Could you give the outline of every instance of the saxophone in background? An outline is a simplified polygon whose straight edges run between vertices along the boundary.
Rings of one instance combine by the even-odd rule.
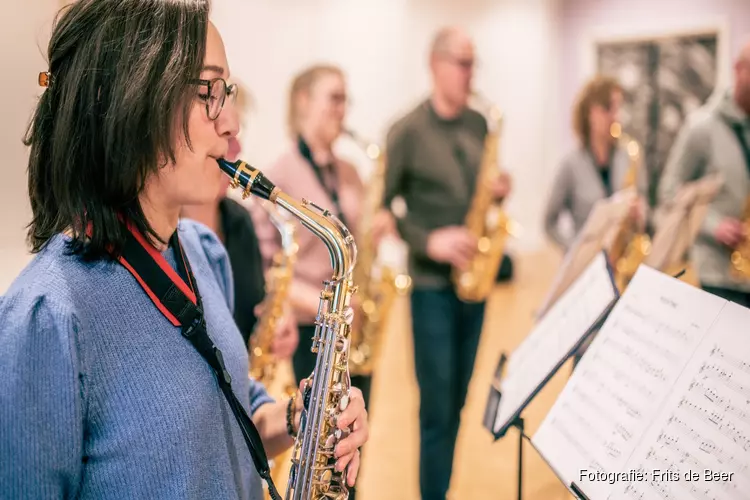
[[[464,224],[478,240],[478,249],[468,268],[464,271],[454,268],[452,272],[452,280],[458,297],[465,302],[479,302],[485,300],[494,288],[508,237],[518,235],[520,227],[510,219],[502,207],[502,203],[495,201],[490,188],[492,181],[499,176],[497,164],[502,115],[496,106],[489,104],[488,131],[485,141],[482,161],[478,175],[476,189]]]
[[[316,366],[312,375],[304,384],[304,406],[301,417],[299,432],[292,450],[292,463],[285,499],[290,500],[318,500],[331,499],[346,500],[349,495],[345,479],[346,471],[335,472],[334,448],[344,434],[336,428],[336,421],[349,402],[350,380],[348,361],[352,312],[350,305],[352,295],[356,290],[352,278],[357,255],[357,247],[348,229],[331,213],[306,200],[298,201],[282,191],[259,171],[240,160],[233,163],[219,158],[218,165],[232,180],[232,188],[243,188],[242,198],[254,195],[267,200],[286,210],[323,241],[329,252],[332,268],[332,277],[323,283],[316,322],[317,326],[311,349],[316,355]]]
[[[358,145],[364,149],[368,157],[375,162],[375,169],[369,180],[361,218],[358,225],[358,258],[354,273],[360,297],[361,320],[352,331],[349,362],[352,375],[371,375],[379,357],[384,339],[388,319],[396,297],[406,295],[411,287],[411,278],[407,274],[397,273],[392,267],[377,264],[378,249],[373,240],[372,225],[374,217],[381,208],[384,189],[385,159],[381,149],[375,144],[364,141],[351,130],[345,131]]]
[[[288,291],[293,275],[298,245],[295,238],[294,225],[283,217],[276,207],[266,202],[258,200],[281,236],[281,248],[274,256],[272,264],[267,273],[266,286],[266,294],[262,302],[262,310],[249,341],[250,376],[261,383],[268,389],[277,378],[277,361],[271,350],[279,321],[284,313],[284,304],[288,296]],[[288,397],[296,391],[296,386],[292,384],[286,386],[283,392]]]
[[[637,269],[649,254],[651,249],[651,241],[649,236],[645,231],[645,227],[628,215],[621,224],[610,248],[610,257],[614,265],[615,283],[622,294],[633,277]],[[627,151],[630,163],[623,185],[623,189],[636,189],[638,173],[641,163],[640,146],[636,140],[622,132],[622,126],[618,123],[614,123],[611,129],[611,134]]]
[[[746,237],[732,253],[730,261],[730,274],[737,279],[744,280],[750,279],[750,195],[746,200],[743,217],[743,226]]]

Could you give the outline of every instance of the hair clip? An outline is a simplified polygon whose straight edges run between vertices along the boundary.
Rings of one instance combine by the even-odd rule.
[[[51,83],[52,75],[48,72],[40,72],[38,78],[38,84],[43,87],[49,87]]]

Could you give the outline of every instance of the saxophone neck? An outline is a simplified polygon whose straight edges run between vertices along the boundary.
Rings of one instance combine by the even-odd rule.
[[[340,280],[351,276],[356,262],[357,248],[353,237],[347,227],[332,213],[307,200],[298,201],[282,191],[278,191],[275,203],[293,215],[307,228],[323,241],[329,252],[333,273],[332,280]]]
[[[353,236],[342,222],[330,212],[306,200],[298,201],[284,192],[258,170],[241,160],[233,162],[223,159],[217,159],[218,167],[232,179],[231,188],[243,188],[243,198],[253,195],[271,202],[287,211],[324,242],[329,252],[333,271],[333,280],[338,280],[350,277],[355,264],[357,251]]]
[[[382,148],[374,142],[366,140],[358,134],[353,129],[345,128],[344,133],[352,139],[356,145],[362,149],[369,158],[374,161],[378,160],[382,158]]]

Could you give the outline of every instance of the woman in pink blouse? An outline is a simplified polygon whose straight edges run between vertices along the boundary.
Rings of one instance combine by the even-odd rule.
[[[288,111],[288,123],[291,141],[290,146],[273,164],[263,170],[279,187],[297,199],[305,198],[329,210],[341,219],[357,238],[357,226],[361,213],[361,203],[364,197],[364,186],[354,166],[336,157],[332,149],[335,141],[343,133],[347,102],[347,91],[343,72],[337,66],[315,65],[304,70],[295,77],[290,88]],[[324,243],[309,231],[300,227],[297,233],[299,247],[297,264],[289,298],[299,324],[299,345],[292,360],[297,381],[311,375],[315,364],[315,356],[310,350],[322,283],[331,277],[330,257]],[[253,210],[264,259],[270,259],[279,248],[279,235],[262,211]],[[383,218],[375,222],[373,230],[376,243],[379,235],[392,230],[392,222]],[[353,377],[352,383],[363,391],[367,402],[369,394],[369,379]]]
[[[294,78],[289,95],[288,123],[291,141],[290,146],[273,164],[263,170],[281,189],[298,199],[305,198],[329,210],[342,220],[356,238],[364,193],[364,186],[354,166],[336,157],[332,149],[335,141],[343,133],[347,102],[347,94],[344,74],[337,66],[317,65],[305,69]],[[294,279],[290,287],[289,298],[299,325],[299,344],[294,354],[293,365],[297,382],[311,374],[315,366],[316,355],[310,351],[323,281],[331,278],[331,268],[329,254],[323,242],[309,231],[300,227],[296,233],[299,247]],[[270,259],[278,249],[280,244],[278,233],[263,212],[253,208],[253,213],[264,259]],[[373,235],[376,243],[385,232],[395,231],[395,227],[386,215],[380,214],[373,224]],[[369,409],[370,378],[352,376],[352,385],[361,389]],[[353,299],[355,311],[358,311],[355,294]]]

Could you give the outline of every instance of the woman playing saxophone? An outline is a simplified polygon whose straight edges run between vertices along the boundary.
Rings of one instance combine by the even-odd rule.
[[[611,132],[619,126],[619,115],[623,94],[620,84],[613,77],[595,76],[580,91],[573,115],[573,124],[578,140],[578,146],[566,155],[557,173],[546,207],[544,223],[545,230],[550,239],[562,249],[567,250],[583,227],[594,205],[599,200],[608,197],[628,186],[628,177],[636,177],[633,182],[639,194],[638,200],[633,204],[630,216],[641,226],[645,225],[647,210],[646,198],[647,186],[647,174],[641,164],[634,173],[627,148],[618,141],[617,135]],[[573,225],[572,234],[565,234],[558,225],[564,214],[571,217]]]
[[[28,237],[34,256],[0,300],[0,400],[13,403],[0,405],[0,456],[14,458],[0,469],[3,494],[13,498],[112,498],[126,493],[132,499],[234,498],[261,500],[263,478],[269,477],[266,458],[293,445],[286,423],[289,408],[295,434],[302,406],[272,401],[262,385],[248,378],[248,356],[232,314],[232,281],[226,251],[214,233],[201,224],[179,218],[182,206],[214,200],[223,176],[216,164],[239,129],[233,101],[235,93],[221,35],[209,19],[210,3],[206,0],[79,0],[64,8],[53,28],[47,52],[49,68],[38,79],[44,87],[25,142],[29,145],[28,180],[32,216]],[[367,418],[361,393],[352,388],[349,404],[336,422],[341,429],[354,429],[335,448],[336,465],[353,484],[358,470],[358,449],[367,439]],[[175,302],[185,308],[173,315]]]

